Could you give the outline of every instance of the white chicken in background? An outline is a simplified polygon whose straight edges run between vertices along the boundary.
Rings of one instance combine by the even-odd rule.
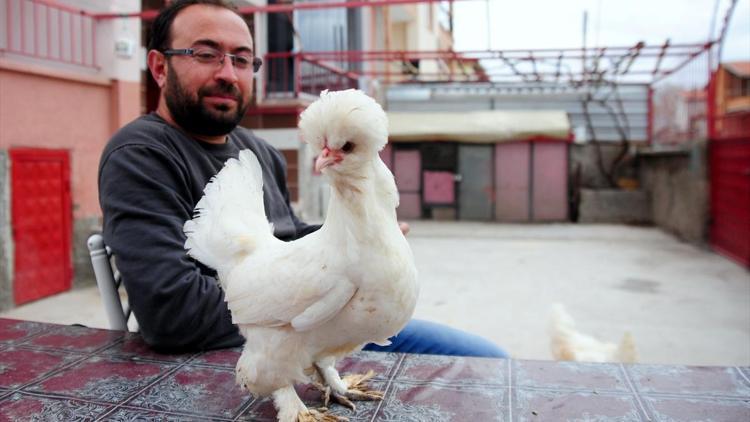
[[[614,343],[603,342],[591,336],[576,331],[575,322],[560,303],[552,306],[549,329],[550,333],[550,349],[555,359],[560,360],[588,362],[615,362],[632,363],[637,361],[638,357],[633,337],[628,331],[624,334],[619,345]]]
[[[327,405],[329,397],[353,409],[352,400],[379,400],[383,393],[367,390],[365,382],[372,374],[341,377],[335,367],[336,361],[371,342],[385,344],[407,324],[413,314],[418,294],[417,276],[412,253],[396,219],[398,195],[393,176],[377,154],[388,143],[387,118],[379,104],[359,90],[325,92],[302,113],[299,125],[301,136],[317,156],[315,168],[329,178],[331,194],[326,220],[319,230],[296,241],[284,242],[275,238],[264,212],[261,168],[252,151],[241,151],[238,160],[231,159],[205,188],[204,196],[196,206],[196,218],[185,223],[186,248],[192,257],[217,270],[233,320],[247,341],[236,366],[238,383],[255,395],[272,395],[280,421],[341,420],[326,411],[306,408],[294,389],[294,384],[319,381]]]

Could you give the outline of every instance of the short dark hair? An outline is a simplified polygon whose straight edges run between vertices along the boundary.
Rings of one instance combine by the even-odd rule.
[[[232,5],[224,0],[175,0],[170,3],[160,11],[153,23],[151,29],[151,35],[148,46],[148,50],[154,50],[161,51],[170,48],[171,38],[171,29],[173,21],[180,11],[192,5],[206,5],[224,8],[232,11],[236,13],[236,8]]]

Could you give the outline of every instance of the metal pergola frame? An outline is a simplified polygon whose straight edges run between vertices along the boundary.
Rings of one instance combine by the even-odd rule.
[[[443,71],[432,74],[421,72],[417,81],[454,80],[464,82],[564,82],[577,84],[638,82],[653,84],[675,73],[706,51],[718,45],[719,55],[728,24],[738,0],[732,0],[726,12],[718,38],[699,44],[672,44],[668,39],[661,45],[650,45],[640,42],[632,46],[610,47],[592,47],[549,49],[447,51],[353,51],[317,52],[305,51],[285,53],[271,53],[268,58],[290,57],[294,60],[313,62],[318,66],[326,67],[331,71],[358,77],[363,76],[391,79],[405,74],[391,69],[372,69],[355,72],[339,63],[367,62],[380,63],[407,63],[418,60],[435,60],[445,64]],[[243,15],[262,13],[290,13],[297,11],[344,8],[372,8],[416,4],[452,3],[463,0],[348,0],[343,2],[329,1],[279,4],[239,7],[237,12]],[[133,13],[93,13],[51,0],[28,0],[33,3],[44,5],[98,20],[137,18],[148,21],[154,19],[159,10],[149,10]],[[473,64],[474,73],[467,71],[467,64]],[[667,63],[671,59],[679,59],[682,61]],[[721,1],[717,0],[715,14]]]
[[[575,84],[605,82],[631,82],[636,78],[641,83],[655,83],[678,71],[694,59],[712,48],[718,41],[712,41],[702,44],[670,44],[669,40],[660,46],[649,46],[642,42],[630,47],[616,47],[545,49],[450,51],[413,51],[401,50],[379,51],[337,51],[273,53],[267,54],[268,58],[297,58],[301,60],[327,66],[330,70],[351,76],[391,77],[404,76],[405,73],[392,70],[367,70],[355,71],[333,63],[371,62],[376,63],[403,63],[421,60],[432,60],[446,64],[445,71],[430,73],[420,72],[421,80],[427,82],[439,80],[431,77],[468,82],[537,82],[550,83],[569,82]],[[483,72],[474,75],[461,72],[463,63],[475,63],[480,60]],[[677,59],[672,65],[665,64],[665,59]]]

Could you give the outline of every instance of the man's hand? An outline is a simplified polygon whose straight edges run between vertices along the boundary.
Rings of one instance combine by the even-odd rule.
[[[399,222],[399,227],[404,236],[406,236],[410,230],[410,227],[408,223],[404,222]]]

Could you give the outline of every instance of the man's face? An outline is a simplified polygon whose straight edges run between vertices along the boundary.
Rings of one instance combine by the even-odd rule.
[[[168,59],[166,84],[162,88],[162,94],[174,121],[188,132],[198,135],[211,136],[225,135],[235,128],[244,116],[249,106],[252,93],[252,69],[241,70],[234,67],[230,58],[226,56],[223,64],[211,64],[201,63],[189,56],[174,56]],[[252,55],[252,38],[244,21],[232,11],[213,6],[195,5],[186,8],[177,15],[171,27],[172,40],[169,48],[178,49],[204,47],[212,47],[221,52],[235,54],[240,53]]]

